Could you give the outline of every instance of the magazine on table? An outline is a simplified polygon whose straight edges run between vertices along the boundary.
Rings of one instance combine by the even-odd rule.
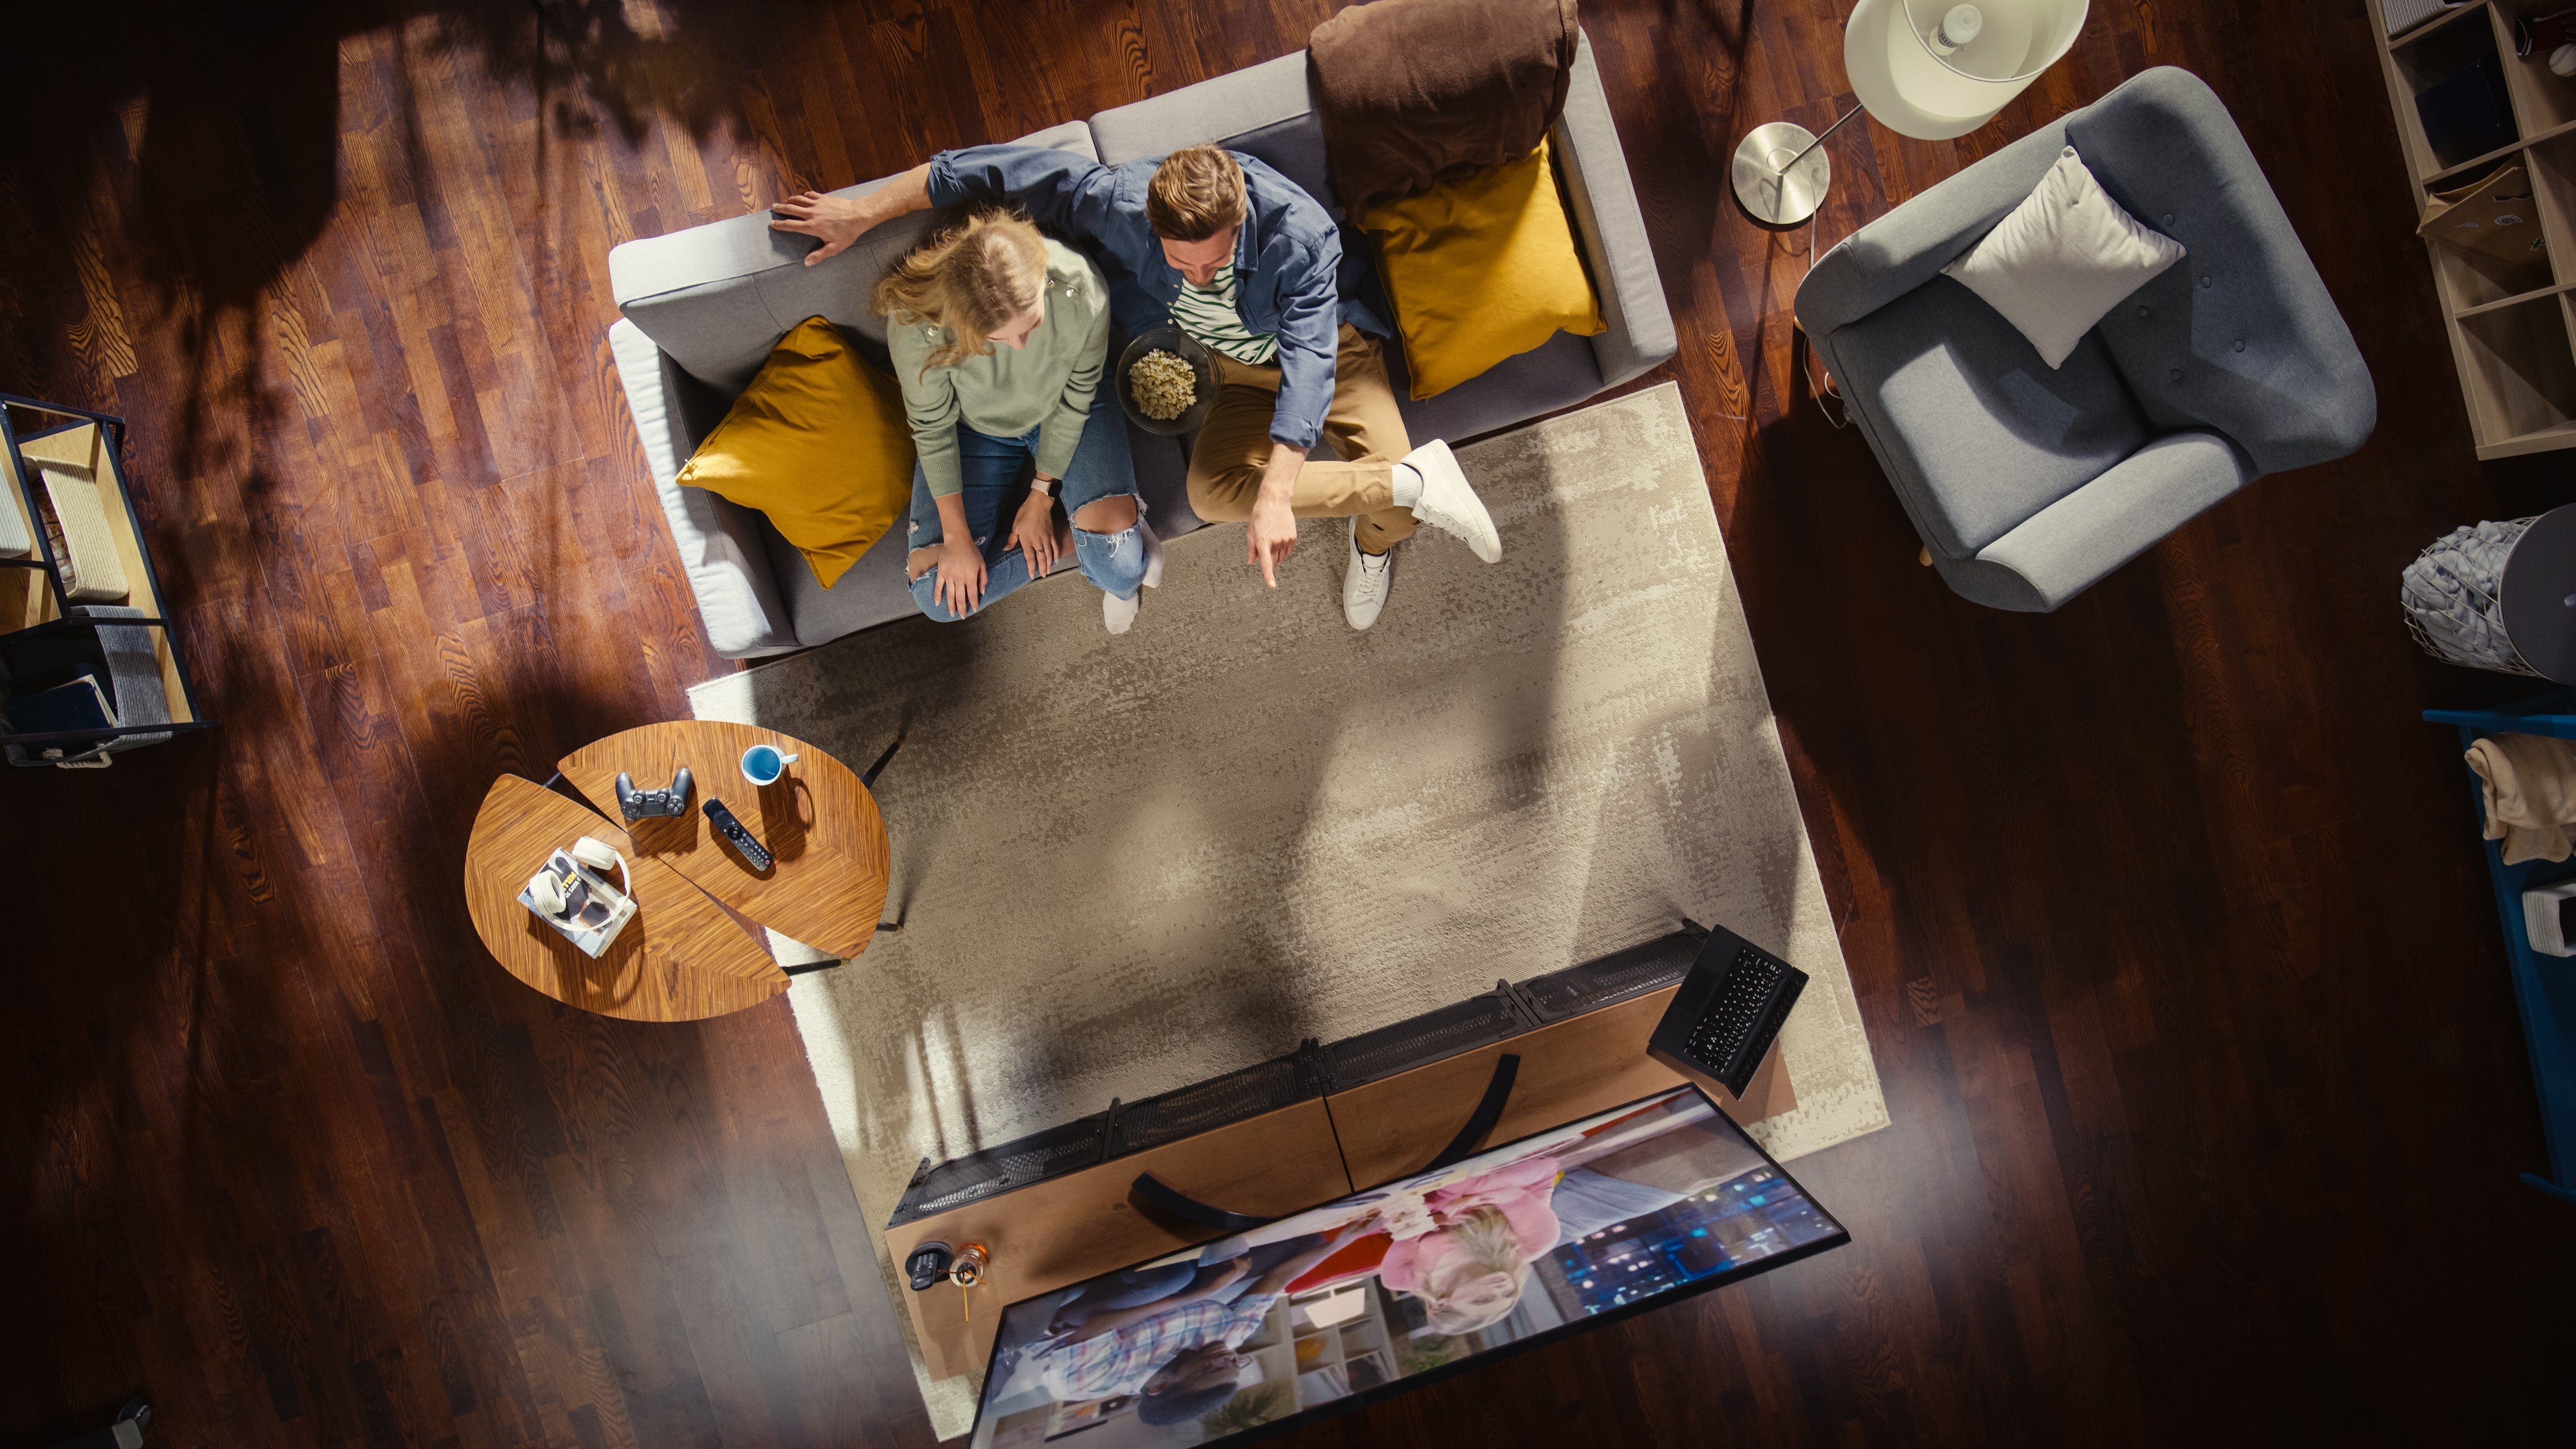
[[[518,902],[594,959],[605,953],[637,909],[632,898],[560,848],[551,854],[543,870],[519,895]],[[537,881],[551,879],[563,902],[560,912],[545,910],[536,893]]]

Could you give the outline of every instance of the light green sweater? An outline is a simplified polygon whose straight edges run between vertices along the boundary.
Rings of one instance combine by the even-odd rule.
[[[1017,437],[1037,428],[1036,469],[1061,479],[1074,456],[1103,373],[1110,318],[1106,281],[1091,261],[1052,239],[1047,239],[1048,277],[1044,300],[1045,318],[1020,350],[994,342],[988,355],[968,357],[952,366],[924,368],[927,357],[947,341],[947,328],[889,324],[888,347],[927,486],[934,498],[957,494],[962,487],[957,438],[959,424],[993,437]]]

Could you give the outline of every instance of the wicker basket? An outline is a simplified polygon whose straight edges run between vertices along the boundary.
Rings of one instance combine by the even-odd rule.
[[[2542,677],[2513,646],[2501,606],[2502,569],[2513,545],[2536,520],[2537,516],[2458,529],[2425,547],[2402,574],[2400,601],[2410,633],[2425,652],[2448,663],[2531,677]],[[2484,625],[2484,630],[2444,628],[2454,616],[2443,605],[2454,600],[2464,604]],[[2459,566],[2472,546],[2494,557],[2494,571]],[[2496,648],[2483,652],[2464,643],[2460,634],[2482,632]],[[2457,587],[2455,593],[2442,587],[2446,582]]]

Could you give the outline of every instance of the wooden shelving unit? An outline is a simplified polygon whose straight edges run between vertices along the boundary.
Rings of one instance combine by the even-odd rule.
[[[0,558],[0,634],[70,631],[87,626],[68,616],[74,600],[64,585],[63,564],[41,519],[37,466],[44,463],[71,464],[95,481],[106,531],[125,582],[123,595],[94,600],[140,611],[138,615],[97,621],[106,625],[148,629],[166,708],[116,728],[78,732],[76,736],[13,734],[0,722],[0,742],[35,752],[53,745],[62,753],[78,749],[72,764],[105,759],[98,742],[133,736],[169,736],[215,726],[198,705],[181,647],[167,621],[162,586],[150,556],[123,453],[124,421],[111,415],[0,393],[0,498],[0,508],[10,509],[34,546],[28,557]]]
[[[2542,249],[2512,264],[2435,242],[2425,242],[2481,460],[2576,446],[2576,269],[2576,80],[2557,77],[2542,62],[2516,59],[2510,35],[2514,18],[2566,10],[2572,0],[2482,0],[2447,11],[2395,38],[2387,37],[2381,0],[2367,1],[2420,221],[2435,193],[2462,186],[2517,158],[2527,164]],[[2513,139],[2473,155],[2437,155],[2427,141],[2415,102],[2416,94],[2471,61],[2491,56],[2505,75]]]

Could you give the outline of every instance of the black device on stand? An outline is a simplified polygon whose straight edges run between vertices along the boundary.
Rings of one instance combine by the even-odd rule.
[[[1679,1059],[1716,1080],[1740,1098],[1808,980],[1806,974],[1722,927],[1714,927],[1649,1041],[1650,1048]]]

